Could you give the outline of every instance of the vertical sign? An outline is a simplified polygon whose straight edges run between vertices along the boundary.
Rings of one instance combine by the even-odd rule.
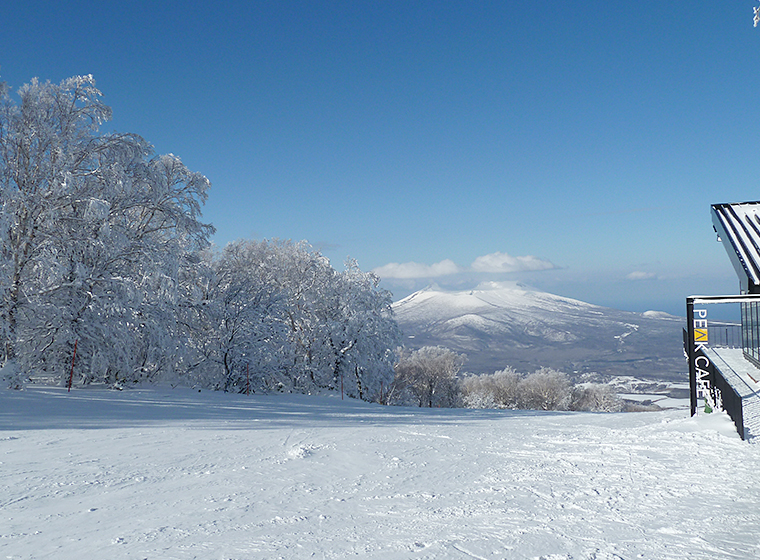
[[[695,346],[699,349],[706,347],[708,343],[708,332],[707,309],[697,309],[696,312],[697,318],[694,319],[694,340]]]
[[[687,298],[687,344],[689,367],[691,410],[691,416],[695,415],[699,398],[704,400],[706,410],[722,410],[722,402],[721,393],[715,384],[715,374],[714,367],[705,353],[709,341],[708,330],[708,309],[693,309],[693,298]]]

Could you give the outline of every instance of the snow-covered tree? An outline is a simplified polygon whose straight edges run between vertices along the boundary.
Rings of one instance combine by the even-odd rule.
[[[570,381],[564,373],[548,368],[541,368],[529,375],[519,374],[513,368],[509,367],[490,375],[470,376],[463,380],[461,386],[465,406],[476,408],[503,408],[516,409],[610,411],[620,410],[621,402],[611,387],[604,385],[587,385],[572,387]]]
[[[241,391],[248,388],[253,374],[253,390],[279,380],[288,354],[285,311],[287,295],[279,281],[280,274],[279,265],[266,243],[242,240],[228,245],[218,257],[209,261],[205,273],[196,277],[184,308],[182,319],[196,353],[195,362],[191,368],[193,380],[204,385],[227,391]]]
[[[391,313],[391,293],[378,288],[379,279],[372,273],[362,272],[354,259],[347,259],[344,272],[336,274],[326,292],[327,298],[319,311],[328,327],[327,336],[323,343],[326,356],[332,370],[332,386],[342,381],[348,394],[367,400],[379,399],[382,383],[386,387],[392,382],[394,375],[393,366],[395,359],[394,349],[399,343],[400,333]]]
[[[210,184],[203,175],[189,171],[175,155],[156,156],[148,142],[135,134],[99,134],[99,126],[112,116],[90,76],[79,76],[55,84],[33,81],[19,89],[17,103],[0,83],[0,356],[3,362],[62,380],[68,377],[75,347],[77,380],[115,384],[163,377],[228,390],[238,390],[251,379],[258,388],[306,391],[315,388],[335,388],[344,380],[348,394],[371,400],[379,396],[381,384],[390,384],[399,332],[391,312],[390,293],[378,288],[378,279],[349,259],[344,272],[334,270],[327,259],[305,243],[238,241],[217,254],[207,249],[211,226],[200,222],[200,208]],[[3,370],[8,383],[19,384],[21,370],[9,366]]]
[[[339,306],[334,289],[339,276],[328,260],[304,241],[296,243],[288,240],[273,240],[264,242],[271,254],[271,260],[277,263],[278,281],[286,295],[285,311],[289,353],[286,366],[289,372],[289,380],[294,390],[307,391],[311,388],[337,388],[333,380],[334,367],[333,360],[334,352],[329,346],[331,327],[339,323],[337,310]]]
[[[519,407],[520,401],[520,383],[524,380],[511,366],[490,375],[480,375],[467,377],[462,382],[461,388],[465,406],[473,408],[501,408],[514,409]]]
[[[228,245],[217,257],[207,253],[208,271],[189,280],[187,303],[183,308],[181,319],[197,357],[190,369],[195,382],[227,390],[239,389],[253,380],[255,387],[267,390],[308,391],[319,388],[338,389],[342,381],[348,395],[370,400],[379,397],[381,384],[388,386],[393,377],[394,350],[399,340],[398,327],[392,317],[390,294],[377,288],[378,280],[373,274],[361,272],[354,260],[347,262],[344,273],[334,270],[328,260],[304,242],[242,240]]]
[[[624,404],[621,398],[617,394],[612,386],[601,384],[588,384],[577,386],[572,389],[571,400],[569,407],[570,410],[579,411],[611,412],[618,412],[624,409]]]
[[[0,203],[3,207],[0,234],[0,323],[5,361],[17,359],[26,366],[61,375],[70,361],[74,343],[78,340],[77,369],[85,380],[119,381],[140,379],[174,367],[178,351],[175,311],[178,279],[186,254],[205,244],[213,228],[200,222],[200,207],[210,183],[201,174],[190,172],[175,155],[155,156],[149,143],[135,134],[98,134],[99,126],[111,116],[111,110],[103,104],[91,76],[78,76],[54,85],[33,80],[19,90],[17,105],[4,88],[0,117]]]
[[[404,404],[411,397],[416,405],[420,407],[453,407],[458,405],[458,382],[457,375],[465,361],[465,356],[443,347],[437,346],[426,346],[414,351],[402,351],[398,362],[395,368],[395,377],[391,390],[390,403]]]
[[[346,260],[344,272],[334,271],[328,260],[305,243],[278,242],[274,244],[280,259],[282,272],[281,283],[287,291],[286,321],[291,347],[293,382],[295,387],[315,387],[339,389],[341,382],[349,395],[368,400],[379,398],[381,385],[388,386],[393,378],[394,350],[400,340],[400,333],[392,315],[390,293],[378,287],[379,279],[372,273],[362,272],[354,259]]]
[[[551,410],[566,409],[569,402],[571,385],[567,377],[564,373],[548,368],[541,368],[525,378],[519,385],[519,407],[528,409],[545,410]]]

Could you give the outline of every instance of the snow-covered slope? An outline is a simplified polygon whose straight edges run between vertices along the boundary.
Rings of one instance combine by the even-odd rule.
[[[16,560],[146,559],[217,559],[232,560],[321,558],[410,559],[536,559],[567,560],[660,559],[743,559],[760,557],[760,486],[755,482],[760,446],[742,442],[725,414],[689,418],[684,410],[631,414],[558,413],[407,409],[374,405],[332,397],[228,395],[185,390],[77,391],[34,387],[18,393],[0,389],[0,557]]]
[[[687,372],[682,350],[683,319],[657,312],[631,313],[598,306],[536,290],[517,283],[486,283],[471,291],[447,292],[434,286],[411,295],[393,304],[396,317],[405,335],[405,345],[415,348],[429,344],[446,346],[468,355],[466,370],[477,373],[491,373],[508,365],[527,372],[542,366],[559,368],[569,373],[576,371],[668,379],[683,379]]]

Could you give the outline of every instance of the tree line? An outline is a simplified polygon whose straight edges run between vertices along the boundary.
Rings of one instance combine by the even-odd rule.
[[[176,155],[156,155],[151,145],[137,134],[101,134],[98,128],[112,116],[91,76],[78,76],[55,84],[33,80],[19,89],[15,100],[6,83],[0,83],[0,350],[5,379],[17,386],[31,373],[62,383],[71,378],[78,384],[102,383],[117,387],[140,381],[167,381],[230,391],[336,389],[342,384],[348,395],[377,400],[381,385],[391,384],[399,332],[390,312],[391,294],[378,288],[378,279],[348,259],[344,271],[336,271],[325,257],[304,242],[240,240],[216,252],[208,243],[214,228],[200,219],[210,183],[202,174],[190,171]]]
[[[465,356],[441,346],[426,346],[414,351],[400,350],[394,380],[388,390],[382,394],[383,403],[425,407],[458,407],[477,408],[590,411],[614,412],[627,410],[627,405],[617,395],[611,386],[603,384],[584,384],[574,385],[565,373],[549,368],[541,368],[532,373],[523,374],[510,367],[491,374],[461,376],[460,371],[465,361]]]

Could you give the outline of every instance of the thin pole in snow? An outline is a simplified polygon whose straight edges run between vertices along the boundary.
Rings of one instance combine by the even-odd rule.
[[[247,385],[246,394],[249,395],[250,395],[250,383],[249,368],[249,364],[247,364]]]
[[[344,391],[343,388],[343,376],[341,372],[341,399],[343,400]]]
[[[68,382],[68,391],[66,392],[70,392],[72,385],[73,379],[74,363],[77,351],[78,338],[75,342],[73,354],[69,381]]]

